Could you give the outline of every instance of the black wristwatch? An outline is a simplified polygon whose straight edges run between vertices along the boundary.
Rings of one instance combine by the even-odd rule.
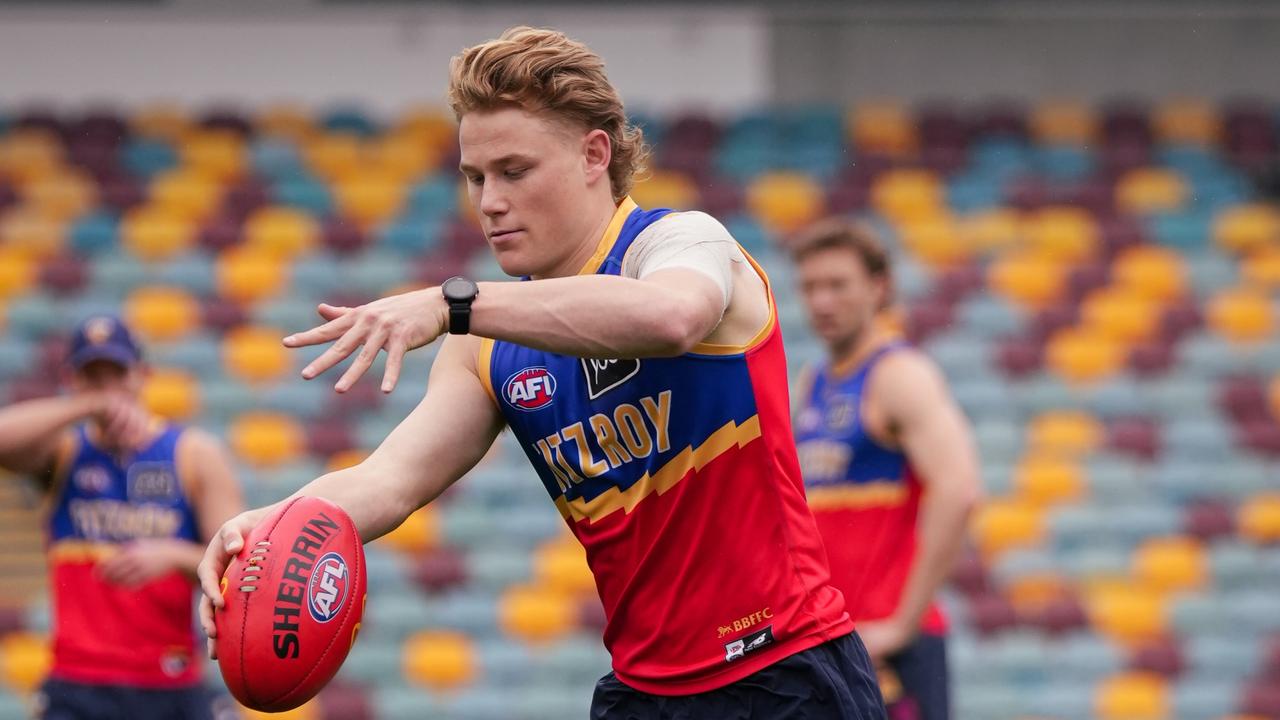
[[[478,295],[478,285],[472,280],[459,276],[455,276],[445,281],[441,286],[442,294],[449,307],[449,333],[456,335],[465,335],[469,333],[470,316],[472,303]]]

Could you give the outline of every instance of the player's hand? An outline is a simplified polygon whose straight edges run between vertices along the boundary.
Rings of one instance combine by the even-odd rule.
[[[361,352],[335,385],[335,390],[345,393],[370,366],[380,350],[387,350],[387,362],[381,389],[386,394],[393,390],[400,374],[404,353],[433,341],[447,330],[448,312],[439,288],[433,287],[391,296],[354,308],[318,305],[318,313],[328,322],[310,330],[288,336],[283,341],[287,347],[296,348],[337,340],[325,352],[302,370],[302,376],[308,380],[326,371],[363,346]]]
[[[131,542],[121,547],[120,551],[97,564],[97,571],[106,582],[130,588],[136,587],[180,568],[185,555],[182,541],[162,539],[143,539]]]
[[[873,661],[882,660],[895,654],[908,644],[914,636],[914,629],[894,619],[858,623],[857,631]]]
[[[201,625],[208,639],[207,643],[209,658],[216,659],[214,640],[217,634],[214,618],[215,608],[224,607],[221,582],[231,558],[240,552],[248,535],[273,508],[269,507],[244,512],[228,520],[212,538],[197,568],[197,576],[202,594],[199,605],[199,613]]]
[[[113,449],[128,451],[139,450],[150,432],[151,417],[143,407],[134,399],[123,394],[112,394],[106,401],[100,414],[103,444]]]

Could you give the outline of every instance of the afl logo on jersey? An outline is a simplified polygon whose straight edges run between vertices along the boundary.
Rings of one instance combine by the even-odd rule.
[[[556,378],[544,367],[538,366],[525,368],[510,376],[504,384],[502,391],[505,400],[515,408],[526,411],[534,411],[550,405],[556,390]]]
[[[320,623],[326,623],[334,618],[342,608],[347,594],[349,573],[345,560],[337,552],[329,552],[320,558],[313,570],[308,586],[308,607],[313,619]]]

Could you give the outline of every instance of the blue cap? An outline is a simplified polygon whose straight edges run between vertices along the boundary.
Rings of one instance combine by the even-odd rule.
[[[68,363],[78,370],[94,360],[107,360],[128,368],[141,361],[141,351],[128,328],[119,317],[111,314],[100,314],[86,318],[76,328],[71,338]]]

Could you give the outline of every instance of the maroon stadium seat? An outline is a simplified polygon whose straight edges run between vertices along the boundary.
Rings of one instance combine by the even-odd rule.
[[[199,242],[200,246],[212,253],[218,253],[226,249],[239,244],[242,240],[243,218],[237,215],[223,213],[204,222],[199,232]]]
[[[1114,450],[1145,460],[1152,460],[1159,454],[1161,447],[1158,425],[1148,418],[1123,418],[1111,423],[1108,432],[1108,445]]]
[[[1263,382],[1258,377],[1241,375],[1229,377],[1223,380],[1218,390],[1218,406],[1222,412],[1237,423],[1243,424],[1264,421],[1270,418],[1266,389]]]
[[[214,297],[203,300],[201,310],[201,325],[217,333],[223,333],[247,322],[248,316],[244,308],[237,302],[222,297]]]
[[[606,624],[606,617],[603,606],[599,598],[593,595],[589,595],[581,600],[579,607],[578,620],[578,625],[583,628],[597,632],[603,632]]]
[[[42,285],[50,290],[54,295],[65,296],[77,294],[82,290],[88,278],[88,270],[84,261],[80,258],[73,255],[60,255],[46,261],[41,268],[40,277]]]
[[[328,684],[318,697],[321,720],[372,720],[376,717],[372,700],[368,689],[362,685],[337,680]]]
[[[1168,341],[1160,339],[1151,342],[1142,344],[1132,349],[1129,358],[1129,366],[1138,377],[1148,378],[1165,374],[1172,366],[1175,356],[1172,346]]]
[[[1134,650],[1129,659],[1129,670],[1150,672],[1169,677],[1175,677],[1181,674],[1186,668],[1186,662],[1180,646],[1173,638],[1163,638],[1145,642]]]
[[[1235,531],[1235,514],[1233,509],[1222,501],[1210,499],[1201,499],[1190,503],[1183,511],[1183,532],[1205,541],[1209,541],[1233,535]],[[1279,644],[1276,650],[1280,650]]]
[[[338,216],[331,216],[323,221],[321,228],[322,242],[328,249],[337,254],[343,255],[353,253],[363,249],[365,242],[365,237],[360,228],[356,223]]]
[[[336,453],[354,448],[356,444],[354,436],[347,421],[340,417],[326,417],[314,421],[307,429],[307,444],[309,452],[319,457],[328,457]]]
[[[996,348],[996,363],[1007,376],[1014,377],[1023,377],[1042,367],[1044,358],[1043,344],[1022,337],[1013,337],[1002,340]]]
[[[968,606],[970,623],[981,635],[992,635],[1017,626],[1017,618],[1015,609],[1008,599],[995,592],[990,592],[982,595],[970,598]]]
[[[102,203],[109,209],[122,212],[143,202],[146,198],[146,190],[142,182],[128,174],[122,171],[99,177],[99,192]]]
[[[447,546],[440,546],[426,550],[415,559],[411,574],[416,583],[429,592],[440,592],[460,586],[466,582],[468,575],[464,556],[457,549]]]

